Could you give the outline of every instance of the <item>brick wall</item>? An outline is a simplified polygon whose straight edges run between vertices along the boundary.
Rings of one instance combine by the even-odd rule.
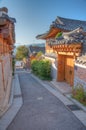
[[[75,64],[74,71],[74,86],[77,86],[77,84],[82,84],[86,91],[86,66],[78,65],[80,64]]]

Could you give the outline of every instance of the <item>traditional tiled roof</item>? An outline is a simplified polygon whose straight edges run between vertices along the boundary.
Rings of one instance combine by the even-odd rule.
[[[36,36],[37,39],[43,39],[49,32],[42,34]]]
[[[86,36],[83,31],[82,28],[78,28],[72,31],[68,32],[66,32],[62,33],[62,36],[58,37],[55,41],[52,40],[50,44],[52,45],[61,44],[65,44],[78,43],[86,43]]]
[[[29,46],[29,52],[32,53],[37,53],[41,51],[43,53],[45,53],[45,47],[31,46],[33,45]]]
[[[53,28],[57,28],[64,31],[71,31],[76,29],[77,28],[82,27],[84,32],[86,32],[86,21],[72,19],[66,18],[61,17],[57,16],[56,20],[52,22],[52,25],[51,23],[49,31],[43,34],[39,35],[36,36],[37,39],[43,39],[49,34],[51,29]]]
[[[15,43],[15,27],[14,23],[16,22],[16,19],[11,17],[9,17],[8,13],[8,9],[5,7],[1,8],[0,9],[0,34],[4,35],[3,36],[3,38],[7,38],[10,37],[10,41],[13,43]],[[8,24],[9,22],[9,26]],[[8,26],[7,27],[7,25],[8,25]],[[11,26],[10,27],[10,25],[11,25]]]
[[[82,27],[86,33],[86,21],[84,21],[72,19],[60,17],[58,16],[55,21],[51,24],[51,27],[54,27],[59,28],[65,30],[69,30],[70,31],[75,29],[79,27]]]
[[[9,18],[12,23],[16,23],[16,19],[11,17],[9,17]]]
[[[2,7],[1,9],[0,7],[0,24],[1,26],[6,24],[6,20],[11,21],[9,22],[15,23],[16,21],[16,19],[11,17],[9,17],[8,12],[9,11],[5,12]],[[6,6],[5,8],[7,9]]]

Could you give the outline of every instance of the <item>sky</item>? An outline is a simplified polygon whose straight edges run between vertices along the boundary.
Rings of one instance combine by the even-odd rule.
[[[0,0],[0,7],[6,6],[9,10],[9,16],[16,18],[15,30],[16,34],[16,45],[25,44],[39,43],[43,43],[46,41],[41,40],[37,40],[36,37],[39,33],[40,34],[44,33],[48,31],[50,26],[54,20],[55,20],[57,16],[74,19],[85,20],[86,20],[86,0]]]

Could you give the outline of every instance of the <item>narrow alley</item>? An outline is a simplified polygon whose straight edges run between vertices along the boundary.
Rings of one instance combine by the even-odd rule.
[[[20,110],[17,114],[13,121],[11,123],[8,127],[7,130],[84,130],[86,129],[84,125],[77,119],[69,109],[67,109],[63,103],[53,95],[45,88],[34,79],[33,78],[30,73],[24,72],[23,73],[19,72],[19,79],[22,92],[23,100],[23,104]]]

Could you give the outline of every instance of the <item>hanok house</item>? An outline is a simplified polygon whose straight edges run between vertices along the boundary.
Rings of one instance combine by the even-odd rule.
[[[86,31],[86,21],[83,21],[70,19],[59,17],[57,17],[57,18],[52,24],[50,27],[50,29],[47,33],[40,35],[39,35],[35,38],[40,39],[45,39],[46,41],[46,52],[49,53],[53,51],[57,53],[57,81],[61,81],[60,82],[64,81],[71,85],[72,87],[74,84],[74,71],[76,67],[75,66],[75,62],[77,58],[78,57],[85,53],[86,35],[85,37]]]
[[[38,52],[42,52],[44,55],[45,51],[45,47],[36,46],[30,45],[29,48],[29,54],[31,59],[34,59],[36,55]]]
[[[9,101],[10,92],[11,88],[12,76],[12,52],[14,47],[15,39],[15,27],[14,23],[17,21],[13,18],[8,16],[8,9],[6,7],[0,8],[0,111],[1,109],[0,114],[1,116],[1,111],[3,112],[7,108]]]
[[[29,69],[31,66],[31,60],[37,59],[36,58],[36,56],[38,52],[42,52],[44,55],[45,51],[45,46],[40,46],[34,45],[30,45],[29,48],[29,52],[28,65]]]

